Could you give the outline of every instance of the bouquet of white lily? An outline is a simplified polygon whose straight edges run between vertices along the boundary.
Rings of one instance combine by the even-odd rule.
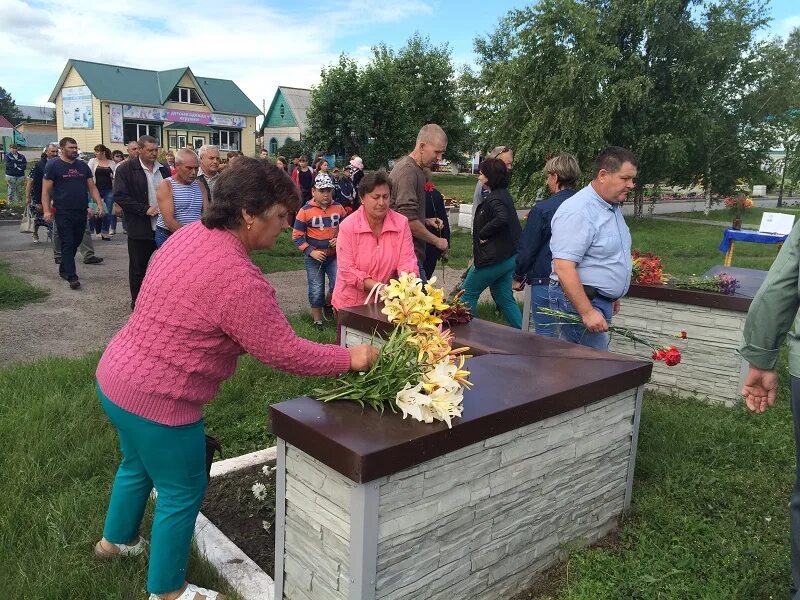
[[[435,278],[425,285],[415,274],[404,273],[377,291],[384,304],[382,311],[396,327],[382,348],[379,358],[368,372],[344,375],[329,389],[315,390],[319,401],[350,400],[382,412],[387,404],[394,413],[399,408],[404,417],[409,416],[424,422],[443,421],[451,427],[451,419],[462,414],[463,390],[471,385],[468,380],[469,372],[464,367],[467,347],[452,349],[453,333],[442,328],[441,313],[451,307],[444,301],[443,290],[434,286]]]

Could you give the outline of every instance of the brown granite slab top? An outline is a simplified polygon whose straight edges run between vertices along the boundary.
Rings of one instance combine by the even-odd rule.
[[[325,404],[308,397],[302,397],[269,406],[272,433],[356,482],[363,483],[405,469],[466,446],[642,385],[650,379],[652,363],[521,332],[511,328],[474,319],[470,324],[455,327],[456,344],[471,346],[475,355],[467,364],[474,387],[464,393],[464,416],[453,420],[452,430],[443,423],[425,424],[387,412],[381,415],[369,409],[363,411],[355,402],[340,401]],[[340,324],[370,333],[376,326],[388,333],[390,327],[376,305],[339,311]]]

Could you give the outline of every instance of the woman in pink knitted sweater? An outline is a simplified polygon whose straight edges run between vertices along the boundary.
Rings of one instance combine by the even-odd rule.
[[[187,584],[185,574],[193,528],[206,489],[205,444],[202,407],[215,396],[220,384],[234,373],[238,356],[247,352],[270,366],[300,375],[338,375],[350,369],[367,370],[378,353],[367,345],[350,348],[311,342],[296,336],[278,306],[273,288],[249,257],[252,250],[273,248],[282,229],[288,227],[287,214],[299,208],[298,190],[284,171],[258,160],[242,157],[222,173],[215,184],[213,203],[200,221],[178,229],[152,258],[132,316],[107,347],[96,369],[98,392],[105,411],[119,434],[122,458],[114,483],[102,539],[94,546],[96,555],[107,558],[140,554],[147,544],[138,533],[147,500],[154,486],[158,493],[152,529],[148,584],[151,600],[203,600],[221,597],[215,592]]]

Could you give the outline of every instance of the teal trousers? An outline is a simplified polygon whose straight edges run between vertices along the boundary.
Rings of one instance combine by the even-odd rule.
[[[150,593],[163,594],[181,589],[186,579],[186,571],[195,522],[207,488],[204,427],[203,420],[185,426],[167,426],[140,417],[124,410],[108,399],[97,386],[97,391],[108,418],[118,431],[122,458],[115,477],[104,528],[104,537],[112,543],[128,543],[137,538],[148,498],[153,487],[158,491],[150,541],[150,557],[147,588]]]
[[[515,267],[516,255],[505,260],[491,265],[480,267],[473,267],[469,272],[464,282],[464,292],[463,299],[470,307],[473,314],[477,311],[478,298],[486,288],[490,288],[491,294],[510,326],[521,330],[522,315],[521,311],[513,296],[512,283],[512,275]]]

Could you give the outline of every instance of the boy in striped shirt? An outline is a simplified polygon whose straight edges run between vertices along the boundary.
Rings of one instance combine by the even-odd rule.
[[[336,241],[339,223],[346,215],[344,208],[332,198],[334,187],[331,177],[324,172],[316,175],[312,189],[312,199],[305,204],[296,215],[292,235],[293,241],[304,254],[308,283],[308,297],[311,310],[311,316],[315,326],[322,327],[323,309],[328,307],[325,294],[325,275],[328,279],[328,299],[335,285],[337,267],[336,254]]]

